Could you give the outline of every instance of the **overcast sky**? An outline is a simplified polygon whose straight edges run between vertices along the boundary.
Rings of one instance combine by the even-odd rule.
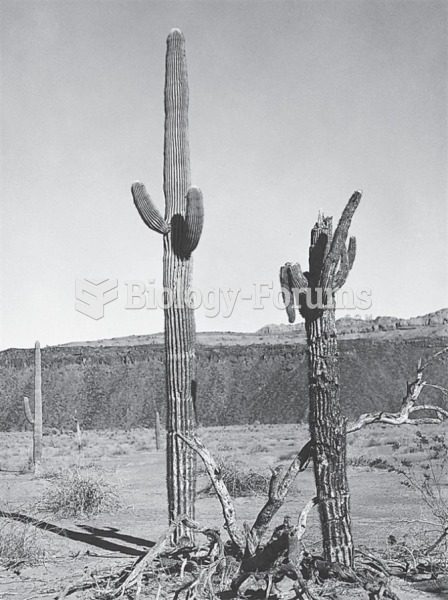
[[[203,190],[206,215],[203,236],[194,256],[194,285],[203,290],[232,288],[248,296],[256,283],[277,284],[279,267],[287,261],[299,261],[306,270],[310,230],[320,208],[337,219],[354,189],[365,191],[350,231],[358,240],[358,254],[347,284],[353,291],[371,290],[371,307],[361,314],[411,317],[448,306],[447,270],[447,5],[445,1],[305,0],[286,1],[240,0],[227,1],[1,0],[1,78],[2,100],[1,151],[2,201],[1,230],[1,348],[31,346],[36,338],[47,344],[158,332],[164,327],[162,310],[126,308],[126,281],[135,280],[162,286],[162,237],[144,227],[132,203],[130,184],[141,179],[162,211],[163,91],[166,36],[174,26],[185,34],[190,88],[190,135],[192,182]],[[253,331],[268,323],[286,323],[286,313],[267,300],[262,310],[254,308],[254,302],[240,300],[229,317],[224,310],[212,319],[204,308],[197,310],[197,330]],[[96,321],[75,311],[75,279],[118,279],[118,299],[105,307],[105,317]]]

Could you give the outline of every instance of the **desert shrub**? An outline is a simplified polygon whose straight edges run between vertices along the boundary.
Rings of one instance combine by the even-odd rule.
[[[392,464],[391,466],[388,461],[383,458],[377,457],[378,458],[371,459],[368,461],[368,465],[373,468],[379,469],[390,470],[388,471],[393,470]]]
[[[34,463],[33,458],[32,456],[28,456],[22,464],[20,464],[18,470],[20,474],[26,474],[32,472],[34,469]]]
[[[45,551],[40,532],[30,525],[7,520],[3,520],[0,524],[0,564],[11,567],[18,563],[24,563],[30,565],[42,562],[45,556]]]
[[[237,463],[228,460],[224,461],[219,461],[218,465],[224,482],[232,498],[257,495],[263,495],[267,494],[270,480],[269,476],[255,471],[251,469],[249,470],[243,468]],[[200,492],[206,495],[214,495],[214,486],[210,483]]]
[[[50,486],[44,494],[38,506],[40,510],[57,514],[61,516],[78,516],[89,515],[116,510],[120,505],[118,497],[112,486],[104,478],[101,474],[94,470],[77,467],[72,467],[63,471],[49,482]]]
[[[388,539],[384,555],[388,562],[408,565],[410,573],[415,574],[424,570],[427,573],[431,573],[431,577],[435,579],[438,575],[447,573],[448,561],[448,557],[446,544],[435,544],[440,532],[427,522],[406,522],[406,533],[397,533],[397,537],[390,535]]]
[[[419,430],[417,430],[415,436],[416,434],[416,443],[420,451],[421,450],[422,450],[424,446],[429,444],[429,440],[428,437]]]
[[[60,466],[52,466],[44,465],[44,467],[41,471],[38,476],[40,479],[51,480],[57,479],[61,478],[63,473],[64,467]]]
[[[446,565],[448,548],[448,446],[443,435],[434,435],[429,437],[418,431],[414,440],[414,449],[419,452],[423,451],[426,459],[419,463],[414,463],[407,459],[403,459],[399,464],[391,465],[392,469],[402,477],[400,483],[417,494],[426,507],[435,519],[431,523],[435,526],[430,532],[426,531],[425,537],[419,532],[419,543],[415,544],[416,548],[413,552],[417,551],[424,554],[427,559],[438,564],[442,562]],[[424,527],[427,531],[428,521],[424,521]],[[433,451],[435,445],[438,452]]]
[[[144,440],[138,440],[135,444],[135,450],[139,452],[144,451],[150,450],[151,448],[151,446],[148,441]]]
[[[297,450],[293,450],[293,451],[288,452],[280,455],[278,460],[281,461],[285,461],[293,459],[297,454],[298,453]]]
[[[445,530],[448,526],[448,445],[444,440],[440,442],[439,436],[434,436],[438,439],[433,438],[431,442],[437,441],[437,451],[436,455],[430,445],[430,441],[425,437],[422,443],[422,436],[417,436],[416,444],[419,446],[422,444],[426,446],[426,460],[417,467],[405,459],[401,462],[401,466],[394,466],[394,470],[404,477],[400,483],[417,493]]]
[[[365,442],[366,447],[374,447],[381,446],[384,444],[384,440],[378,435],[373,435],[368,438],[367,437],[366,444]]]
[[[347,465],[356,467],[359,466],[370,466],[372,460],[361,454],[353,457],[348,457],[347,460]]]
[[[249,454],[264,453],[270,452],[269,451],[268,447],[262,444],[258,444],[251,449],[250,448]]]
[[[121,445],[120,445],[112,451],[112,456],[116,456],[125,455],[129,453],[129,449]]]
[[[233,450],[232,446],[231,446],[227,444],[220,444],[217,449],[218,449],[219,452],[230,452]]]

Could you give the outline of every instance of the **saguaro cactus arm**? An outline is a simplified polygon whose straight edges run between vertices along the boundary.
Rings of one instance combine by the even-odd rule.
[[[343,246],[345,246],[352,219],[362,197],[362,191],[355,191],[350,198],[342,214],[336,229],[332,238],[331,245],[328,253],[324,260],[323,266],[320,277],[319,284],[323,289],[332,287],[334,277],[341,255]],[[352,253],[353,251],[353,243],[352,245]]]
[[[290,279],[290,264],[288,263],[280,268],[280,282],[282,293],[282,298],[285,305],[289,323],[294,323],[296,315],[294,305],[293,290]]]
[[[170,228],[167,222],[163,218],[147,192],[145,186],[140,182],[133,182],[131,189],[135,205],[142,219],[149,228],[161,234],[165,235],[169,232]]]
[[[309,285],[307,276],[302,271],[299,263],[286,263],[280,270],[280,281],[282,292],[282,297],[285,304],[289,322],[294,324],[295,318],[295,302],[299,303],[301,297],[306,291]]]
[[[32,415],[29,403],[29,401],[28,397],[24,397],[23,399],[24,401],[24,405],[25,415],[27,419],[30,424],[34,425],[34,419]]]
[[[360,202],[362,195],[362,191],[355,191],[350,198],[343,212],[335,232],[332,234],[332,217],[325,217],[319,212],[318,220],[313,228],[309,259],[309,272],[303,273],[299,263],[287,263],[280,269],[280,281],[281,289],[285,288],[292,294],[293,289],[305,291],[319,287],[323,293],[322,298],[324,305],[328,299],[324,296],[326,291],[337,292],[345,283],[349,273],[353,266],[356,255],[356,238],[351,236],[347,247],[346,242],[350,225],[354,214]],[[285,306],[289,322],[293,323],[295,319],[295,312],[292,302]],[[305,318],[307,314],[307,306],[301,306],[301,313]]]
[[[295,264],[286,263],[289,264],[289,269],[290,281],[293,289],[305,291],[308,285],[308,280],[306,276],[302,271],[299,263],[293,263]]]
[[[202,231],[204,214],[202,191],[196,187],[190,187],[187,192],[185,199],[186,208],[185,211],[185,216],[178,214],[173,215],[171,222],[172,235],[171,235],[173,250],[177,257],[183,260],[189,258],[198,245]]]
[[[340,262],[339,269],[335,275],[333,281],[333,291],[339,290],[345,283],[347,279],[349,273],[354,263],[355,258],[356,254],[356,237],[350,237],[348,249],[344,243],[341,248],[341,257]]]
[[[185,252],[190,255],[196,248],[199,242],[202,232],[204,217],[204,213],[203,198],[201,190],[198,188],[193,186],[189,188],[187,195],[187,203],[185,219],[186,230],[185,233]]]

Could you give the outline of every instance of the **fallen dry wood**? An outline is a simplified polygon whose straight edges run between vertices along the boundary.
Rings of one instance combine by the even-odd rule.
[[[448,527],[447,525],[442,533],[433,544],[430,545],[424,552],[425,555],[428,555],[436,549],[448,535]]]
[[[423,371],[433,360],[448,352],[448,346],[432,356],[423,364],[420,360],[417,369],[417,377],[412,383],[408,383],[406,396],[403,399],[399,412],[391,412],[381,411],[374,413],[366,413],[360,416],[357,420],[352,422],[347,425],[347,433],[353,433],[373,423],[382,423],[392,425],[413,424],[411,425],[434,424],[439,424],[448,418],[448,410],[438,406],[424,404],[416,405],[417,400],[425,386],[439,389],[444,395],[448,392],[443,388],[423,381]],[[295,461],[300,461],[300,457],[309,456],[312,449],[310,440],[302,448],[294,460],[288,471],[293,467]],[[431,417],[411,418],[412,415],[422,411],[431,411],[434,415]],[[286,481],[282,491],[286,495],[290,486],[294,480],[295,476]],[[303,467],[298,469],[295,474],[306,468],[309,462],[306,462]]]
[[[221,472],[212,456],[208,450],[197,436],[187,437],[176,431],[176,435],[198,454],[202,460],[213,485],[218,498],[221,504],[225,521],[225,525],[231,539],[243,553],[246,545],[246,539],[243,532],[238,527],[236,521],[235,511],[232,499],[223,480]]]
[[[274,516],[282,506],[288,492],[299,472],[305,470],[309,463],[311,455],[311,442],[309,441],[299,452],[293,460],[283,476],[282,475],[281,467],[275,470],[271,479],[268,496],[268,500],[259,513],[255,521],[251,531],[252,538],[258,542],[257,545],[261,542],[262,537]]]
[[[243,552],[248,549],[250,555],[254,554],[260,543],[263,535],[267,529],[272,519],[281,507],[290,488],[298,473],[306,468],[309,462],[311,453],[311,443],[309,442],[300,450],[284,474],[282,468],[275,469],[270,482],[268,499],[258,515],[251,529],[246,525],[244,534],[237,525],[233,501],[222,478],[221,472],[209,451],[197,436],[187,437],[178,432],[177,435],[199,455],[203,462],[222,507],[227,530],[233,542]]]
[[[265,595],[267,599],[277,584],[286,576],[296,582],[293,586],[298,598],[305,598],[309,600],[315,600],[300,572],[303,555],[301,541],[306,529],[307,518],[311,509],[317,504],[317,498],[312,498],[301,512],[296,526],[291,526],[289,518],[285,518],[284,523],[274,531],[268,543],[263,547],[259,547],[255,555],[243,558],[238,576],[232,582],[231,587],[234,592],[241,595],[243,586],[265,585]]]
[[[425,386],[437,388],[444,392],[444,389],[433,385],[423,381],[423,371],[430,363],[435,358],[448,351],[448,347],[437,353],[427,361],[423,366],[420,360],[417,369],[417,376],[414,382],[407,384],[407,392],[403,400],[399,411],[394,413],[390,412],[382,411],[375,413],[366,413],[362,415],[355,421],[347,425],[347,433],[353,433],[372,423],[381,423],[393,425],[412,424],[412,425],[433,424],[440,424],[444,419],[448,418],[448,411],[441,407],[422,404],[416,405],[417,400]],[[430,417],[412,418],[411,415],[423,411],[428,411],[432,412],[434,416]]]
[[[301,512],[296,526],[291,526],[289,518],[286,518],[283,524],[279,527],[275,529],[268,543],[263,547],[258,549],[255,555],[246,557],[242,560],[241,567],[241,572],[268,571],[283,553],[287,550],[289,561],[296,569],[301,559],[301,541],[306,529],[307,518],[311,509],[317,504],[317,498],[313,498],[306,505]]]
[[[182,524],[193,529],[197,529],[198,525],[187,517],[183,516],[172,522],[168,528],[151,549],[144,555],[137,560],[131,570],[115,593],[119,594],[123,597],[126,591],[135,585],[137,588],[137,597],[138,597],[144,571],[148,569],[154,561],[163,551],[170,542],[172,535],[176,530],[179,524]]]

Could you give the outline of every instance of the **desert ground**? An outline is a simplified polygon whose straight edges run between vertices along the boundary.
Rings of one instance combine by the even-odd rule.
[[[164,444],[156,451],[154,430],[136,429],[128,431],[83,431],[81,452],[77,447],[76,436],[73,432],[53,433],[44,437],[44,460],[39,474],[30,471],[32,439],[29,432],[1,433],[0,468],[1,503],[0,534],[0,597],[5,600],[24,600],[65,597],[73,584],[82,582],[95,584],[92,589],[72,593],[67,598],[102,598],[100,581],[103,576],[119,572],[152,546],[167,527]],[[353,527],[356,546],[377,552],[384,558],[407,556],[410,565],[417,562],[422,551],[437,539],[443,529],[441,522],[416,490],[402,483],[406,478],[386,466],[393,464],[405,469],[417,483],[430,478],[446,511],[448,502],[446,463],[446,448],[443,438],[443,426],[391,427],[377,425],[348,436],[348,457]],[[307,427],[303,425],[257,425],[203,428],[197,433],[214,456],[248,481],[250,474],[264,475],[267,482],[272,468],[288,463],[307,440]],[[75,475],[101,483],[106,499],[93,514],[72,514],[60,495]],[[285,516],[297,517],[304,506],[314,495],[312,467],[299,476],[283,507],[274,520],[273,526],[280,524]],[[201,526],[219,527],[225,537],[220,504],[215,496],[199,492],[196,518]],[[262,483],[247,495],[234,498],[238,521],[252,523],[265,500]],[[413,584],[394,577],[391,587],[401,600],[422,600],[444,596],[417,590]],[[317,512],[313,510],[309,516],[305,544],[308,551],[320,554],[320,542]],[[368,598],[365,590],[346,588],[339,592],[330,586],[323,597],[342,598]],[[141,598],[165,598],[172,597],[160,586],[143,588]],[[438,564],[447,559],[446,539],[435,551]],[[199,463],[198,491],[204,490],[209,482]]]

